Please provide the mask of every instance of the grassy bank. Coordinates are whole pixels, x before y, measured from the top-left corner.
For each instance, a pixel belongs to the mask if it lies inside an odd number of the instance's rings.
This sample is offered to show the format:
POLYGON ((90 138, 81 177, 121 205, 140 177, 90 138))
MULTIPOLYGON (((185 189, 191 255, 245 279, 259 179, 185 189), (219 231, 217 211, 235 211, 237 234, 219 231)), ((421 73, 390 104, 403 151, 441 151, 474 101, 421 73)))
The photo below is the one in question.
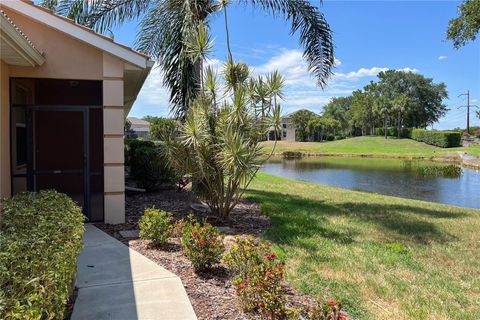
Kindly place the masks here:
POLYGON ((259 173, 248 192, 248 196, 260 202, 264 213, 271 217, 274 226, 266 234, 285 254, 287 261, 287 276, 291 283, 302 291, 324 299, 345 299, 347 310, 360 319, 480 319, 480 225, 480 211, 443 205, 334 188, 259 173))
MULTIPOLYGON (((409 139, 397 139, 393 138, 385 139, 382 137, 355 137, 342 140, 327 142, 301 142, 279 141, 275 152, 279 153, 288 152, 300 152, 339 155, 343 154, 360 155, 368 155, 390 157, 429 157, 453 155, 458 151, 468 152, 470 154, 480 156, 480 146, 465 148, 441 148, 429 145, 409 139)), ((272 141, 262 143, 266 151, 270 151, 273 145, 272 141)))

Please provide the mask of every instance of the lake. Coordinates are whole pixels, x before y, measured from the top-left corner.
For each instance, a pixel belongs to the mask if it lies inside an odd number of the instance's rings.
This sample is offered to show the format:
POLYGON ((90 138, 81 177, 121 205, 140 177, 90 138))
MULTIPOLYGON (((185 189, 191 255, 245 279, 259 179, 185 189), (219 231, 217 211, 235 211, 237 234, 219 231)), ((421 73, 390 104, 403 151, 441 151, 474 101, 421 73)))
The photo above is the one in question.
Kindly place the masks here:
POLYGON ((472 208, 480 208, 480 171, 464 168, 451 164, 442 164, 437 162, 412 160, 335 157, 306 157, 291 159, 272 158, 261 168, 262 172, 294 179, 313 182, 330 186, 377 193, 399 197, 422 200, 472 208))

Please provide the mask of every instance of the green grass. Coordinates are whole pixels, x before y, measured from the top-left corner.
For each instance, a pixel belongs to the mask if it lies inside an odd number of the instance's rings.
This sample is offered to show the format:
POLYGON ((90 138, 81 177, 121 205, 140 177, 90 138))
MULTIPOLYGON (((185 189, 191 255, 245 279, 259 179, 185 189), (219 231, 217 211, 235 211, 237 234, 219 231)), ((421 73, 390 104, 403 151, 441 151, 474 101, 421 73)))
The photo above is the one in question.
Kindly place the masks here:
POLYGON ((248 191, 248 196, 260 202, 262 211, 272 219, 273 225, 267 232, 266 237, 273 241, 280 252, 286 257, 287 277, 291 284, 303 292, 321 299, 345 299, 347 311, 359 319, 456 319, 467 320, 480 319, 480 211, 476 210, 347 190, 287 179, 261 173, 256 178, 248 191))
MULTIPOLYGON (((409 139, 399 139, 393 138, 385 139, 382 137, 355 137, 342 140, 327 142, 301 142, 279 141, 275 152, 280 153, 288 151, 293 152, 319 153, 328 154, 360 154, 391 157, 429 157, 450 155, 454 155, 456 151, 461 151, 480 156, 480 146, 465 148, 441 148, 429 145, 409 139)), ((270 151, 273 145, 272 141, 262 143, 267 151, 270 151)))

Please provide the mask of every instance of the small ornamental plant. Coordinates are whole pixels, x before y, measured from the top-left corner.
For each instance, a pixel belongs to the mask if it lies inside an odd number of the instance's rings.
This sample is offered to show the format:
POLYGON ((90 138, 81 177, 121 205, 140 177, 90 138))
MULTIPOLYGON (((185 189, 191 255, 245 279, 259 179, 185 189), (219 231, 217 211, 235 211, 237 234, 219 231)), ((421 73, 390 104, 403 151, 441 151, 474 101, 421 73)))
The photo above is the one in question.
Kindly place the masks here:
POLYGON ((143 216, 139 219, 140 238, 145 240, 149 240, 155 245, 164 245, 170 237, 172 225, 172 219, 167 212, 152 207, 145 209, 143 216))
POLYGON ((265 242, 256 242, 252 237, 247 238, 237 238, 229 253, 225 256, 224 261, 235 274, 233 281, 236 292, 245 311, 250 312, 257 312, 267 319, 275 319, 285 317, 287 311, 285 307, 285 300, 283 296, 281 284, 284 274, 284 264, 270 248, 265 242))
POLYGON ((173 226, 171 230, 171 237, 177 238, 181 238, 183 234, 183 231, 185 227, 189 222, 189 220, 183 218, 178 220, 174 219, 173 220, 173 226))
POLYGON ((342 303, 334 301, 329 301, 324 304, 320 304, 307 308, 305 319, 310 320, 346 320, 350 319, 342 312, 342 303))
POLYGON ((205 222, 201 224, 197 222, 186 223, 183 229, 183 234, 182 238, 183 250, 186 257, 191 261, 194 268, 197 271, 208 269, 219 262, 224 252, 224 245, 219 230, 211 225, 205 222))

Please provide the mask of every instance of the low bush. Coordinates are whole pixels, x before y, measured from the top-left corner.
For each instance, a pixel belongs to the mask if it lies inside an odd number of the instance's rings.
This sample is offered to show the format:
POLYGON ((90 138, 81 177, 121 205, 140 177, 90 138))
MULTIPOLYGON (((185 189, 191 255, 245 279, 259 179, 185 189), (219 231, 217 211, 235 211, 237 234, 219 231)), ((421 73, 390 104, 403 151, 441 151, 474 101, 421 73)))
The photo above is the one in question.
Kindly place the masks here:
POLYGON ((174 181, 175 175, 170 165, 166 155, 164 144, 156 145, 142 145, 133 147, 130 160, 131 168, 131 174, 136 180, 139 187, 144 188, 148 191, 154 190, 163 183, 171 183, 174 181))
POLYGON ((417 141, 423 142, 432 145, 445 148, 456 147, 460 146, 461 138, 461 134, 457 132, 449 131, 441 131, 421 129, 413 129, 412 132, 411 138, 417 141))
POLYGON ((171 235, 172 237, 181 238, 183 234, 184 229, 187 224, 191 222, 190 221, 186 219, 183 218, 178 220, 173 219, 174 223, 174 224, 171 231, 171 235))
POLYGON ((156 245, 161 245, 165 244, 170 236, 172 228, 172 219, 167 212, 158 209, 152 208, 145 209, 143 214, 139 221, 140 235, 139 233, 141 239, 153 241, 151 242, 156 245))
POLYGON ((183 228, 182 244, 185 256, 192 262, 194 269, 198 271, 207 269, 219 262, 224 252, 224 247, 219 230, 211 225, 205 222, 202 225, 197 222, 189 222, 183 228))
POLYGON ((331 141, 335 140, 335 136, 331 134, 327 134, 326 136, 325 134, 325 140, 327 141, 331 141))
POLYGON ((264 317, 271 319, 283 318, 287 313, 285 302, 282 292, 281 282, 284 275, 284 264, 270 248, 267 244, 260 242, 256 242, 252 237, 247 238, 237 238, 235 243, 230 250, 225 256, 224 261, 235 274, 233 281, 238 296, 245 311, 250 312, 258 312, 264 317))
POLYGON ((53 191, 42 191, 35 193, 20 193, 9 199, 1 200, 0 207, 0 319, 63 319, 66 304, 73 290, 77 259, 82 247, 82 243, 84 215, 79 207, 67 196, 53 191))

